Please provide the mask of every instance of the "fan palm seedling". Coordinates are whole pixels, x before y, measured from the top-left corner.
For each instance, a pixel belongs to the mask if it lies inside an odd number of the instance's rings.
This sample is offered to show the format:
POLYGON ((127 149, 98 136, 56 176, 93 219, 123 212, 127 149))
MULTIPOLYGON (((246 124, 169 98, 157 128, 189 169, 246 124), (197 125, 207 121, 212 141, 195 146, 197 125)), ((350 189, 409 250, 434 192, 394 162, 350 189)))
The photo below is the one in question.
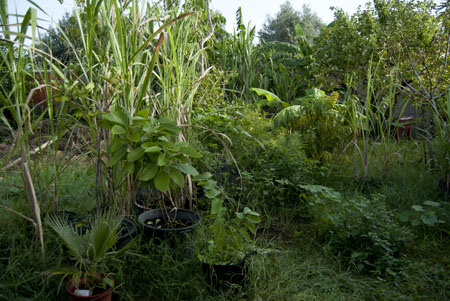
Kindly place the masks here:
POLYGON ((47 223, 60 237, 75 263, 70 267, 62 267, 49 271, 54 275, 64 275, 63 279, 69 276, 76 289, 86 289, 92 292, 95 288, 106 289, 113 286, 113 280, 106 272, 106 260, 114 253, 110 250, 117 242, 121 227, 121 218, 109 212, 107 212, 92 220, 90 224, 91 226, 84 234, 79 232, 70 222, 60 217, 50 217, 47 223))

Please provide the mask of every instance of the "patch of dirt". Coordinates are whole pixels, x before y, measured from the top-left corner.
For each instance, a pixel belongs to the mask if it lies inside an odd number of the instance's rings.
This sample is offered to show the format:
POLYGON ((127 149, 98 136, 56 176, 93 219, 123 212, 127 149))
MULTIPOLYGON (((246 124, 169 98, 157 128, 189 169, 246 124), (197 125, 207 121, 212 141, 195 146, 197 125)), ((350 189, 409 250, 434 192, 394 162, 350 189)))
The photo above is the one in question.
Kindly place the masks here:
POLYGON ((0 157, 2 157, 8 153, 10 148, 10 146, 5 144, 0 144, 0 157))

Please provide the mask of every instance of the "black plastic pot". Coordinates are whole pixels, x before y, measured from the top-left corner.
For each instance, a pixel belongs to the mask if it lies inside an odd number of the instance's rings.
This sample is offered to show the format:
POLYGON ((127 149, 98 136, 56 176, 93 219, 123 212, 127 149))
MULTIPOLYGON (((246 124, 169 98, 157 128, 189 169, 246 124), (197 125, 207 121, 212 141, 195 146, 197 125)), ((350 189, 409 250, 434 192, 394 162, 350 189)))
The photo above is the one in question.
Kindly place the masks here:
POLYGON ((141 213, 138 218, 138 223, 143 227, 143 231, 145 236, 151 238, 156 238, 161 240, 165 239, 170 236, 176 236, 181 237, 187 235, 194 235, 197 227, 201 222, 201 217, 195 212, 190 210, 182 209, 176 209, 168 210, 170 219, 174 220, 182 226, 172 227, 162 227, 150 225, 146 222, 151 221, 164 220, 163 214, 160 209, 154 209, 141 213))
POLYGON ((257 254, 257 251, 251 251, 243 257, 243 259, 237 264, 211 264, 203 262, 202 265, 202 269, 206 276, 208 281, 212 287, 216 288, 220 288, 222 283, 226 282, 239 285, 245 288, 245 282, 248 269, 246 265, 246 261, 248 257, 252 255, 257 254))
POLYGON ((134 222, 128 219, 124 218, 122 222, 121 228, 122 227, 121 233, 116 244, 116 249, 118 250, 122 249, 125 245, 129 243, 136 234, 136 226, 134 222))
POLYGON ((135 201, 134 211, 135 209, 136 216, 138 216, 143 213, 151 209, 147 207, 147 205, 145 201, 141 199, 139 199, 135 201))
POLYGON ((56 212, 50 212, 47 216, 60 217, 68 222, 74 230, 80 234, 84 234, 90 229, 90 225, 85 220, 89 220, 89 216, 82 216, 74 212, 70 211, 60 211, 56 212))

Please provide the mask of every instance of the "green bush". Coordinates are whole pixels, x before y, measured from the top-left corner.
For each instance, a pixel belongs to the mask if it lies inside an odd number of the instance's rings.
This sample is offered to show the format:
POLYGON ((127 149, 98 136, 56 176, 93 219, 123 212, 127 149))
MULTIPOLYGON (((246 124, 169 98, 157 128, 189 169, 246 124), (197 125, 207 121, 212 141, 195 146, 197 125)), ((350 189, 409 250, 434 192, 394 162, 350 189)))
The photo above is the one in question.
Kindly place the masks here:
POLYGON ((304 153, 304 144, 299 133, 289 134, 273 127, 272 120, 263 116, 261 111, 252 107, 226 107, 222 108, 211 108, 197 111, 196 122, 209 130, 197 136, 203 145, 202 153, 206 159, 212 156, 205 155, 205 151, 222 155, 221 159, 216 156, 216 164, 209 163, 209 170, 205 170, 208 166, 198 169, 216 174, 218 167, 223 166, 224 160, 235 177, 239 176, 233 161, 224 159, 224 143, 228 147, 239 167, 241 175, 242 185, 235 185, 231 187, 233 191, 229 191, 231 196, 250 200, 261 205, 287 204, 291 205, 298 203, 299 184, 308 182, 311 174, 316 165, 316 161, 307 159, 304 153), (226 139, 222 134, 227 135, 226 139))
MULTIPOLYGON (((246 112, 247 117, 241 125, 253 138, 254 142, 250 139, 242 139, 238 145, 235 145, 236 153, 236 158, 242 171, 243 188, 242 192, 242 196, 269 208, 275 208, 284 207, 291 208, 298 205, 298 195, 300 192, 299 184, 309 183, 312 172, 318 172, 316 169, 317 161, 309 159, 305 156, 305 145, 303 140, 301 134, 297 133, 290 134, 280 130, 273 128, 272 120, 261 116, 256 112, 246 112)), ((300 204, 301 209, 304 207, 300 204)))
POLYGON ((350 140, 351 136, 351 128, 345 118, 344 113, 346 109, 345 106, 336 103, 338 95, 335 93, 330 96, 325 95, 323 91, 316 89, 309 89, 305 97, 296 100, 293 105, 284 109, 277 114, 274 119, 274 126, 286 128, 290 132, 297 132, 301 133, 307 156, 319 160, 323 160, 329 158, 332 153, 342 150, 350 140))
POLYGON ((394 218, 393 213, 387 209, 384 200, 384 196, 375 194, 369 199, 364 197, 344 198, 339 192, 327 187, 316 185, 302 185, 301 187, 306 190, 307 194, 303 194, 300 198, 308 198, 310 209, 310 213, 313 218, 313 223, 320 237, 324 238, 328 241, 332 251, 338 255, 359 272, 368 272, 382 276, 388 274, 395 276, 402 261, 402 249, 407 241, 411 241, 413 237, 409 229, 401 226, 394 218))

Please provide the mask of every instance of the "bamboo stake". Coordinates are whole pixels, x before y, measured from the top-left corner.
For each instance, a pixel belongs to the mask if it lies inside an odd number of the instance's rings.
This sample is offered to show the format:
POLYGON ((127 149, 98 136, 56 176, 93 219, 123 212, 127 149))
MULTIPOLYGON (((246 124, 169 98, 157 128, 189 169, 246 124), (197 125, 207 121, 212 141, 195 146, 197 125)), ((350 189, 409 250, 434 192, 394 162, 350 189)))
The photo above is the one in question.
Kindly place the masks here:
MULTIPOLYGON (((34 155, 41 150, 46 148, 47 146, 51 145, 54 141, 53 139, 46 142, 40 146, 36 147, 33 151, 30 152, 30 155, 34 155)), ((10 168, 14 166, 22 161, 22 157, 19 158, 8 164, 2 168, 2 171, 5 171, 10 168)))
POLYGON ((28 160, 26 155, 25 146, 22 146, 21 149, 22 171, 22 175, 26 196, 29 202, 30 208, 37 226, 41 248, 42 261, 45 262, 45 250, 44 245, 42 224, 39 204, 38 203, 30 171, 28 165, 28 160))

